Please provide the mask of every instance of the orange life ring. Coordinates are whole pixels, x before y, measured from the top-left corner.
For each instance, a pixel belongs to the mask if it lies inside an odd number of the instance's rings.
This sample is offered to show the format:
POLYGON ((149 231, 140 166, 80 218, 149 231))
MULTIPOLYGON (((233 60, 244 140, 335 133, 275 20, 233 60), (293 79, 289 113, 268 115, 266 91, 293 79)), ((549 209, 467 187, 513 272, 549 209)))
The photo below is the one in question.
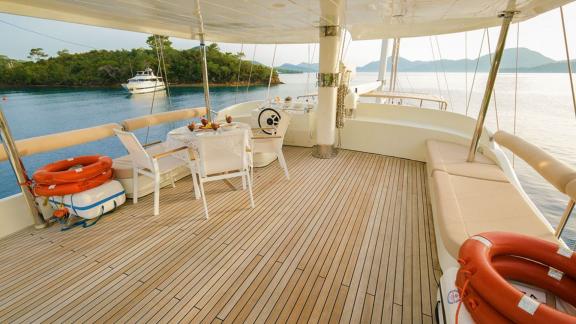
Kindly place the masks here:
POLYGON ((57 184, 48 185, 42 184, 36 184, 34 187, 34 193, 39 196, 44 196, 48 197, 53 196, 62 196, 76 193, 88 190, 99 186, 107 182, 111 178, 113 174, 112 169, 110 169, 88 180, 73 183, 57 184))
POLYGON ((33 176, 34 181, 38 184, 45 185, 52 185, 67 184, 86 181, 95 177, 111 169, 112 165, 112 160, 109 156, 94 155, 92 156, 81 156, 59 161, 46 165, 35 172, 33 176), (83 166, 79 168, 71 169, 71 168, 79 165, 83 166))
POLYGON ((512 286, 506 279, 522 282, 548 290, 572 305, 576 305, 576 254, 569 250, 547 241, 519 234, 494 232, 477 235, 467 240, 460 249, 459 255, 460 268, 455 282, 461 293, 463 302, 474 320, 479 323, 508 323, 512 322, 559 323, 575 323, 576 317, 559 311, 549 306, 536 302, 512 286))

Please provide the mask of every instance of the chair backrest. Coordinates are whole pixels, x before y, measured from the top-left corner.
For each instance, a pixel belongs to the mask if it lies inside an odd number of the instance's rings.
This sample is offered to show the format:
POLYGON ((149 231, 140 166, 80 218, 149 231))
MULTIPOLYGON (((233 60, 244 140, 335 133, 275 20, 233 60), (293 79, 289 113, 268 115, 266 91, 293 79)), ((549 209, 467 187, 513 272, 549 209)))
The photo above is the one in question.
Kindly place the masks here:
POLYGON ((283 138, 286 133, 287 130, 290 123, 291 118, 290 114, 284 111, 280 111, 280 120, 276 128, 276 135, 280 136, 283 138))
POLYGON ((234 130, 216 135, 208 134, 198 137, 198 144, 197 149, 199 161, 200 173, 202 177, 218 173, 242 170, 247 170, 248 166, 248 156, 246 150, 248 147, 248 130, 234 130))
POLYGON ((134 133, 119 130, 115 130, 116 134, 128 152, 132 161, 137 167, 146 168, 152 170, 153 168, 153 164, 152 159, 143 147, 136 137, 134 133))

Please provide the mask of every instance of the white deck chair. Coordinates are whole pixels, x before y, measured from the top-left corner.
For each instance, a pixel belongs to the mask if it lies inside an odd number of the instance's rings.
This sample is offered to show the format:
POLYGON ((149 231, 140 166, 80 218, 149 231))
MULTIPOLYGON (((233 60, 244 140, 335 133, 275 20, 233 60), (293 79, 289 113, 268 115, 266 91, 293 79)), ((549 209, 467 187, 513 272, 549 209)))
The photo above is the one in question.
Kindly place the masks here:
MULTIPOLYGON (((141 174, 149 177, 154 180, 154 215, 159 215, 160 179, 162 174, 170 173, 175 169, 183 165, 188 165, 190 169, 194 187, 195 197, 199 200, 200 194, 195 169, 195 164, 190 158, 187 145, 185 146, 159 153, 152 156, 145 150, 136 137, 134 133, 117 130, 114 131, 128 152, 132 161, 133 167, 133 202, 135 205, 138 201, 138 176, 141 174), (185 158, 177 155, 184 154, 185 158)), ((175 187, 174 180, 171 174, 172 186, 175 187)))
POLYGON ((284 138, 290 122, 291 116, 290 114, 283 111, 279 112, 281 118, 278 124, 275 128, 265 129, 269 134, 264 133, 262 129, 252 129, 255 131, 252 137, 253 147, 253 153, 271 153, 276 154, 280 165, 284 171, 286 179, 290 179, 288 168, 284 157, 282 149, 284 138))
POLYGON ((206 219, 208 219, 208 208, 203 184, 206 182, 227 179, 241 176, 244 190, 245 184, 247 184, 251 207, 254 208, 254 203, 251 180, 249 174, 249 170, 250 156, 248 151, 249 145, 249 136, 247 130, 234 130, 215 136, 208 135, 199 137, 198 141, 197 150, 198 157, 196 160, 197 165, 196 168, 199 178, 199 184, 205 212, 206 219))

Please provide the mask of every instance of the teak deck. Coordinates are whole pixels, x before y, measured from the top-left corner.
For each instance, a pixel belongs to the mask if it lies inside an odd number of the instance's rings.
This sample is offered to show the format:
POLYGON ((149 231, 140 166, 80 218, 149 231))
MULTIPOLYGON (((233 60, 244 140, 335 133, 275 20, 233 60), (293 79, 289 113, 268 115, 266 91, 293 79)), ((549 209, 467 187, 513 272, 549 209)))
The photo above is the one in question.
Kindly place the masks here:
MULTIPOLYGON (((134 205, 130 201, 92 227, 60 232, 58 225, 45 230, 26 230, 0 241, 0 322, 285 322, 376 322, 433 323, 437 282, 439 274, 430 204, 427 190, 425 163, 345 150, 332 160, 313 159, 309 148, 284 147, 292 179, 288 181, 276 162, 255 172, 255 209, 250 209, 246 191, 232 189, 229 182, 208 183, 206 187, 211 219, 204 220, 201 200, 194 200, 189 177, 161 190, 160 216, 153 217, 151 194, 134 205)), ((240 181, 231 181, 238 188, 240 181)))

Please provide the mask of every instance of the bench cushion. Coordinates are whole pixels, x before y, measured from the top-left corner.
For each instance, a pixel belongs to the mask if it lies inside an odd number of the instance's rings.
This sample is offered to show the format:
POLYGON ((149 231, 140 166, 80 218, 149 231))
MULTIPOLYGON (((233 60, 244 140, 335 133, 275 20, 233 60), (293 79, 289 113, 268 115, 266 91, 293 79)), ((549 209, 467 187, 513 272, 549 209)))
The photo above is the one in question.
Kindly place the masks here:
POLYGON ((454 258, 458 258, 458 252, 461 245, 466 239, 476 234, 488 231, 500 231, 520 233, 537 237, 557 243, 549 226, 530 207, 514 186, 510 183, 506 182, 487 180, 455 175, 442 171, 436 171, 433 176, 432 182, 434 187, 437 210, 436 217, 445 247, 454 258))
POLYGON ((509 182, 506 176, 502 171, 492 160, 480 153, 476 154, 475 162, 472 163, 466 162, 469 147, 454 143, 431 140, 427 140, 427 158, 428 168, 430 172, 430 176, 436 171, 443 171, 453 175, 456 175, 502 182, 509 182))

